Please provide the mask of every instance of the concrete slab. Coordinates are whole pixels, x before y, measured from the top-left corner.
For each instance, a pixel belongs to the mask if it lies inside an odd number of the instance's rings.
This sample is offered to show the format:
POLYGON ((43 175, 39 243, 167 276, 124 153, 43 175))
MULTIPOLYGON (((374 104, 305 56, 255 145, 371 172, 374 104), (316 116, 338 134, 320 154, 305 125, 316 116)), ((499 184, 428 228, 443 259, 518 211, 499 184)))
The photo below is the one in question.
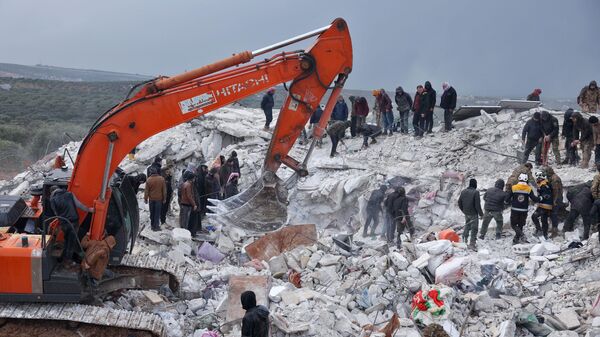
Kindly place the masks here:
POLYGON ((256 294, 257 305, 263 305, 268 307, 268 294, 270 286, 269 276, 238 276, 232 275, 229 279, 229 286, 227 302, 227 309, 225 322, 226 324, 237 323, 243 318, 245 311, 241 305, 240 299, 242 292, 250 290, 256 294))
POLYGON ((312 245, 317 242, 316 224, 306 224, 304 225, 298 225, 288 226, 274 232, 265 235, 259 239, 248 245, 245 249, 248 255, 253 259, 257 259, 267 261, 272 257, 279 255, 284 252, 291 250, 299 246, 312 245))

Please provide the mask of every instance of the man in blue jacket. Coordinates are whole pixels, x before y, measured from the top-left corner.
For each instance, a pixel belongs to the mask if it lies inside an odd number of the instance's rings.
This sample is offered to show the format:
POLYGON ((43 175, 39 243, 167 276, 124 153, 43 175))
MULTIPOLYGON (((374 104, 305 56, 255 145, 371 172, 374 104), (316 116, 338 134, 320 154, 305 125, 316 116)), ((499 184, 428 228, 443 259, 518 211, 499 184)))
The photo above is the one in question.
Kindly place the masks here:
POLYGON ((261 108, 263 111, 265 115, 266 120, 264 128, 265 131, 270 129, 270 123, 271 123, 273 119, 272 110, 274 106, 274 97, 275 89, 271 87, 263 97, 261 103, 261 108))
POLYGON ((337 100, 336 104, 333 109, 331 116, 331 120, 334 121, 346 121, 348 118, 348 107, 343 97, 343 96, 340 95, 337 100))

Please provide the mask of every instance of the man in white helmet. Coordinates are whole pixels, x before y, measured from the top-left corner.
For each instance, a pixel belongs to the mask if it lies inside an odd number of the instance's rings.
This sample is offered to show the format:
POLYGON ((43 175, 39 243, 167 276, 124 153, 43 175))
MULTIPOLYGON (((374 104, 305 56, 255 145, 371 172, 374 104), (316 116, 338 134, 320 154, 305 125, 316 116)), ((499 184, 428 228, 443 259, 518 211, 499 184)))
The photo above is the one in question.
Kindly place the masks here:
POLYGON ((538 198, 534 195, 533 190, 528 184, 528 175, 522 172, 518 177, 518 183, 513 185, 512 186, 507 201, 511 203, 511 217, 510 215, 511 226, 515 232, 515 236, 513 239, 513 244, 517 244, 523 237, 523 229, 527 219, 529 203, 529 199, 535 202, 538 202, 538 198))

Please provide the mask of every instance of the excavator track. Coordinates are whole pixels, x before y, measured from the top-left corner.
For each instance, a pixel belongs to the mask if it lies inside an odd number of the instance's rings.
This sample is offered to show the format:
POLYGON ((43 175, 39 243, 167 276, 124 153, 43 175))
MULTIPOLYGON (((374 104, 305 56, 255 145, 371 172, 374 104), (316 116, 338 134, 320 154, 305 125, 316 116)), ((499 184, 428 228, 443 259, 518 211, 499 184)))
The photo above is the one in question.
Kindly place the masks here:
MULTIPOLYGON (((54 336, 105 336, 166 337, 166 328, 160 316, 152 313, 100 307, 92 305, 73 303, 0 303, 0 336, 20 337, 41 335, 54 336)), ((175 293, 179 288, 186 271, 170 260, 158 257, 126 255, 119 266, 111 266, 110 269, 119 273, 134 273, 138 275, 143 275, 147 282, 144 282, 144 289, 155 288, 168 279, 170 287, 175 293)))

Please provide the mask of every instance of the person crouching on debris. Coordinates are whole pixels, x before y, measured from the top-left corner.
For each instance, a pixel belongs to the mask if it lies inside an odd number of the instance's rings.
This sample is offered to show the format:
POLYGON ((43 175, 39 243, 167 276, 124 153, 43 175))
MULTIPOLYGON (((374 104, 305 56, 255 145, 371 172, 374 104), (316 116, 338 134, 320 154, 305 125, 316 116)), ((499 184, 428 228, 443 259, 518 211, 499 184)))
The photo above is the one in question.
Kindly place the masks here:
POLYGON ((382 205, 387 187, 386 185, 381 185, 379 189, 375 190, 371 193, 370 197, 367 203, 366 212, 367 210, 367 218, 364 227, 362 235, 364 237, 366 237, 369 226, 371 226, 370 236, 375 236, 375 229, 377 228, 379 221, 379 217, 381 213, 382 205))
POLYGON ((266 307, 262 305, 257 306, 255 293, 252 291, 246 291, 241 294, 241 301, 242 307, 246 312, 242 320, 242 328, 241 337, 268 337, 269 331, 269 315, 270 313, 266 307))
POLYGON ((536 172, 536 179, 538 186, 538 197, 539 199, 536 211, 533 213, 531 218, 536 228, 535 236, 538 237, 543 234, 544 239, 548 239, 548 218, 551 217, 553 205, 553 200, 552 189, 545 175, 541 172, 536 172), (541 228, 540 225, 540 217, 541 219, 541 228))
POLYGON ((377 136, 381 135, 382 131, 381 127, 375 126, 377 125, 368 124, 364 124, 357 128, 357 130, 363 135, 363 140, 362 149, 368 148, 369 144, 368 143, 368 138, 371 138, 371 144, 377 143, 376 138, 377 136))
POLYGON ((110 252, 116 244, 115 238, 112 236, 108 236, 102 240, 91 240, 87 234, 81 241, 82 247, 86 253, 84 258, 81 263, 82 269, 88 272, 93 279, 100 281, 103 276, 110 257, 110 252))
POLYGON ((343 142, 343 137, 344 139, 346 129, 352 125, 350 121, 345 120, 343 121, 337 121, 332 124, 327 130, 327 132, 330 137, 332 142, 331 147, 330 157, 333 158, 337 153, 336 149, 339 142, 343 142))
POLYGON ((458 202, 458 206, 465 216, 465 227, 463 233, 463 240, 466 244, 469 240, 469 236, 471 236, 469 244, 470 249, 476 250, 476 244, 479 222, 479 218, 484 216, 480 203, 480 194, 477 188, 477 180, 471 178, 469 182, 469 187, 461 192, 458 202))
POLYGON ((511 203, 511 217, 510 215, 511 226, 515 232, 515 236, 513 239, 513 244, 517 244, 523 236, 523 229, 527 219, 529 203, 529 198, 536 203, 539 199, 534 195, 532 187, 528 185, 528 175, 522 172, 518 177, 519 182, 511 187, 507 201, 511 203))
POLYGON ((574 230, 574 224, 576 219, 580 216, 582 217, 583 225, 583 240, 587 240, 589 238, 591 223, 596 223, 596 217, 597 207, 594 203, 592 191, 590 188, 591 184, 588 182, 570 187, 567 192, 567 198, 570 203, 570 210, 566 220, 565 221, 563 229, 565 232, 574 230))

